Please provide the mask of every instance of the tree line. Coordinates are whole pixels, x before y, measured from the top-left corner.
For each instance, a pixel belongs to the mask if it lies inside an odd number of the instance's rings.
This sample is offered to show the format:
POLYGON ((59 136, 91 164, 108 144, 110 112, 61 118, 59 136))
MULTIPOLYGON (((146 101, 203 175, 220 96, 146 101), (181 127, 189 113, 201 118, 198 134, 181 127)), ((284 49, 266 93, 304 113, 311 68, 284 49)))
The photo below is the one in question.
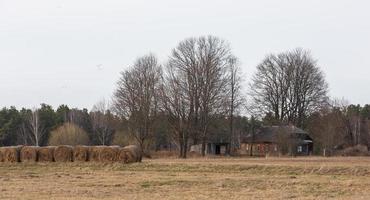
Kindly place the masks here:
POLYGON ((90 112, 86 109, 70 109, 64 104, 54 111, 49 105, 43 104, 37 109, 23 109, 19 111, 13 107, 0 110, 0 145, 24 144, 45 145, 49 142, 51 132, 67 122, 76 125, 87 133, 90 144, 110 145, 133 141, 141 146, 144 151, 175 146, 181 158, 186 158, 190 145, 200 144, 204 156, 207 142, 215 138, 221 138, 231 144, 227 150, 230 155, 239 147, 242 138, 264 125, 277 125, 292 124, 308 130, 318 145, 315 145, 316 152, 331 151, 342 146, 362 144, 368 145, 368 105, 364 107, 349 105, 339 107, 328 97, 328 85, 323 72, 308 50, 298 48, 290 51, 267 55, 258 66, 249 83, 245 82, 239 59, 233 54, 230 44, 225 40, 213 36, 191 37, 179 42, 165 61, 160 62, 155 55, 150 53, 136 59, 133 64, 121 72, 116 89, 110 101, 97 103, 90 112), (247 113, 248 117, 241 115, 247 113))
POLYGON ((88 135, 88 139, 87 143, 98 145, 106 145, 112 143, 113 137, 117 124, 121 123, 119 119, 112 113, 108 110, 101 111, 96 105, 90 113, 86 108, 81 110, 76 108, 72 109, 65 105, 61 105, 55 110, 49 105, 45 104, 41 104, 40 108, 30 109, 24 109, 18 110, 14 107, 0 109, 0 145, 4 146, 19 145, 27 145, 44 146, 49 144, 49 140, 53 131, 67 123, 73 124, 84 131, 88 135))
POLYGON ((363 106, 349 104, 345 101, 341 100, 335 100, 329 105, 315 112, 310 116, 307 124, 307 128, 316 142, 315 153, 323 155, 333 155, 338 150, 342 150, 346 148, 361 145, 368 148, 370 145, 370 105, 367 104, 363 106))

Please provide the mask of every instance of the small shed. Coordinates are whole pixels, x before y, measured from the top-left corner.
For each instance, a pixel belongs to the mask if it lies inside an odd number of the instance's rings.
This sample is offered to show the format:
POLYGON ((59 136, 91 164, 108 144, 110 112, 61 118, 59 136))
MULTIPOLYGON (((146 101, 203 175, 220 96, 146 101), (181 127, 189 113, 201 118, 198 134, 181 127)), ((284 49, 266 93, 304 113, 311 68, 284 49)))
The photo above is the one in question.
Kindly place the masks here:
MULTIPOLYGON (((226 131, 224 132, 215 134, 211 134, 211 137, 209 137, 206 143, 206 149, 205 151, 206 155, 226 155, 227 153, 228 148, 230 147, 229 136, 226 131)), ((192 145, 190 148, 190 152, 195 152, 201 154, 202 150, 202 144, 195 144, 197 145, 192 145)))

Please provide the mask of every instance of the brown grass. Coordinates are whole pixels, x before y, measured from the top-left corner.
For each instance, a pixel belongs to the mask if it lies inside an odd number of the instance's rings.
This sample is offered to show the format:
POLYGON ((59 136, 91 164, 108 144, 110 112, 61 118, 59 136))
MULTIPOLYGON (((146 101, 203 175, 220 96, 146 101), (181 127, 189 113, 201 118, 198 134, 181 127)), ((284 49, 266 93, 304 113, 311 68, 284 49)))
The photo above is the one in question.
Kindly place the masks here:
POLYGON ((89 147, 87 146, 75 146, 73 150, 73 158, 75 162, 85 162, 89 160, 89 147))
POLYGON ((54 151, 54 160, 57 162, 72 162, 73 160, 73 148, 72 146, 64 145, 60 145, 62 146, 57 146, 54 151))
POLYGON ((152 151, 151 154, 152 158, 156 159, 159 158, 177 158, 179 156, 179 152, 177 151, 171 151, 161 150, 159 151, 152 151))
POLYGON ((54 160, 54 153, 55 147, 53 146, 49 146, 45 147, 40 147, 38 151, 38 161, 41 162, 53 162, 54 160))
POLYGON ((174 159, 163 159, 145 160, 141 163, 135 163, 128 165, 117 163, 110 164, 93 162, 73 163, 0 163, 0 199, 55 199, 59 200, 72 199, 181 199, 271 199, 370 199, 370 157, 330 158, 312 157, 306 158, 301 157, 293 158, 218 158, 174 159))
POLYGON ((34 162, 38 161, 37 156, 39 147, 33 146, 25 146, 21 148, 20 153, 20 161, 23 162, 34 162))

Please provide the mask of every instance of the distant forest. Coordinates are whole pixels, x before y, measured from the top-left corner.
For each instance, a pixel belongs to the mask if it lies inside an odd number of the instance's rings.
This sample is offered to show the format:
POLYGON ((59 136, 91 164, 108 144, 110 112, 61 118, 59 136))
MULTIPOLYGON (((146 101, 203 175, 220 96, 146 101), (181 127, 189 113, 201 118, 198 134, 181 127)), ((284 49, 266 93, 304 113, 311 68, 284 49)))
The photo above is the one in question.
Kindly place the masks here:
POLYGON ((370 146, 370 105, 352 105, 343 99, 339 100, 328 96, 328 84, 323 73, 309 51, 299 48, 285 52, 267 55, 258 66, 251 80, 247 81, 240 68, 240 63, 227 41, 213 36, 186 38, 174 48, 166 61, 160 63, 152 53, 138 58, 134 63, 121 73, 114 93, 110 101, 99 101, 91 110, 74 108, 61 104, 57 109, 43 103, 37 108, 18 110, 14 107, 0 109, 0 146, 23 145, 33 145, 38 146, 66 144, 71 145, 117 145, 138 144, 147 153, 158 150, 176 150, 181 158, 186 158, 190 145, 201 144, 204 156, 206 142, 210 139, 216 137, 226 138, 231 145, 227 152, 232 155, 238 147, 243 137, 254 133, 262 126, 291 124, 306 130, 314 140, 314 153, 318 154, 334 152, 341 149, 358 145, 370 146))

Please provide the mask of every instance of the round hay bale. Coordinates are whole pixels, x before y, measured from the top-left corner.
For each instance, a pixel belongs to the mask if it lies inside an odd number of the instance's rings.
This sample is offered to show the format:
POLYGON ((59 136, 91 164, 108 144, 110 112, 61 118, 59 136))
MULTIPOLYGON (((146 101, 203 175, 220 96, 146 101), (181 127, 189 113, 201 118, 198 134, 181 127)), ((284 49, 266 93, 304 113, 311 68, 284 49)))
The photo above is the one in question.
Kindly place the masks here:
POLYGON ((0 162, 4 162, 3 155, 3 147, 0 147, 0 162))
POLYGON ((41 162, 53 162, 54 160, 54 151, 56 147, 52 146, 48 146, 44 147, 39 147, 38 152, 38 161, 41 162))
POLYGON ((118 155, 119 147, 111 146, 105 146, 100 149, 100 161, 103 162, 116 162, 118 157, 117 157, 118 155))
POLYGON ((89 160, 95 162, 113 162, 117 161, 118 155, 119 147, 113 146, 94 146, 89 148, 89 160))
POLYGON ((89 160, 89 148, 91 147, 85 146, 76 146, 75 148, 74 146, 73 153, 73 161, 82 162, 90 161, 89 160))
POLYGON ((100 161, 100 152, 103 147, 104 146, 93 146, 89 148, 89 153, 88 151, 89 157, 89 161, 98 162, 100 161))
POLYGON ((118 162, 127 163, 127 150, 126 150, 123 148, 119 148, 118 151, 117 156, 117 160, 118 162))
POLYGON ((23 146, 20 152, 20 161, 23 162, 37 162, 37 156, 39 147, 33 146, 23 146))
POLYGON ((54 158, 55 162, 72 162, 73 160, 73 147, 71 146, 65 145, 61 145, 63 146, 57 146, 54 151, 54 158))
POLYGON ((135 152, 136 151, 133 151, 129 149, 124 149, 125 154, 126 158, 125 163, 130 163, 137 162, 137 156, 135 152))
POLYGON ((139 146, 135 145, 130 145, 123 148, 126 153, 126 163, 139 162, 141 162, 142 158, 142 152, 139 146))
POLYGON ((7 147, 3 147, 0 149, 2 156, 2 161, 5 162, 20 162, 20 151, 22 147, 23 146, 11 146, 7 147))

